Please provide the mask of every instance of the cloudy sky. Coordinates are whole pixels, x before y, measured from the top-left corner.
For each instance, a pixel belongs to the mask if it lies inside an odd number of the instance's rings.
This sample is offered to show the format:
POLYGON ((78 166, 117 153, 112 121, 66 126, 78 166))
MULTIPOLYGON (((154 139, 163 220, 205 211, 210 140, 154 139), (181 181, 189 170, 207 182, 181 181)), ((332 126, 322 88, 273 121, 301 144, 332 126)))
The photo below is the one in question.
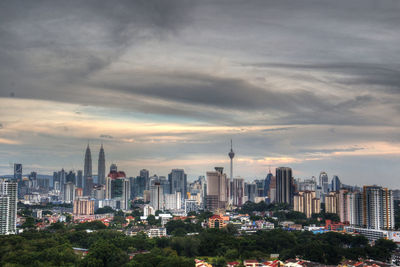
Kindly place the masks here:
POLYGON ((12 173, 11 163, 18 162, 24 163, 24 173, 33 170, 46 174, 63 167, 67 169, 83 169, 84 148, 89 140, 96 171, 99 146, 104 143, 107 164, 114 162, 130 176, 136 175, 141 168, 148 168, 152 174, 165 175, 173 168, 184 168, 191 179, 217 166, 228 166, 229 139, 233 139, 235 153, 235 174, 246 178, 265 177, 268 170, 282 165, 293 167, 295 177, 308 178, 324 170, 331 176, 336 173, 347 184, 377 184, 400 188, 400 2, 396 0, 356 0, 170 1, 72 1, 30 1, 6 0, 0 3, 0 174, 12 173))

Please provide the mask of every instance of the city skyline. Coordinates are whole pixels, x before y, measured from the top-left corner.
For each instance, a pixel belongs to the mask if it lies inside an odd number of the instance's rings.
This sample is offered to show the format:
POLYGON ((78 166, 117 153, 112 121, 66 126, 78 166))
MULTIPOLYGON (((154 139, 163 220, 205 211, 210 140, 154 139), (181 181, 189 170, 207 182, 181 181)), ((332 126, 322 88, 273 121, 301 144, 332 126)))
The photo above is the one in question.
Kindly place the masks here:
MULTIPOLYGON (((174 168, 183 168, 191 180, 220 165, 229 171, 229 140, 233 139, 235 146, 234 175, 248 179, 266 177, 269 167, 290 166, 295 177, 308 178, 326 170, 330 179, 336 174, 347 184, 375 184, 378 176, 380 185, 400 188, 400 139, 399 50, 400 36, 398 32, 400 4, 389 0, 319 1, 305 0, 300 3, 283 0, 267 1, 196 2, 176 1, 157 2, 147 1, 122 1, 118 3, 100 1, 95 5, 79 1, 68 3, 39 1, 22 5, 14 1, 3 1, 0 15, 0 102, 0 174, 11 174, 13 163, 23 163, 24 170, 48 174, 61 169, 83 169, 82 161, 85 143, 90 140, 93 156, 97 156, 101 142, 105 145, 107 166, 112 162, 132 176, 145 167, 153 174, 166 175, 174 168)), ((97 170, 97 158, 93 157, 93 170, 97 170)))

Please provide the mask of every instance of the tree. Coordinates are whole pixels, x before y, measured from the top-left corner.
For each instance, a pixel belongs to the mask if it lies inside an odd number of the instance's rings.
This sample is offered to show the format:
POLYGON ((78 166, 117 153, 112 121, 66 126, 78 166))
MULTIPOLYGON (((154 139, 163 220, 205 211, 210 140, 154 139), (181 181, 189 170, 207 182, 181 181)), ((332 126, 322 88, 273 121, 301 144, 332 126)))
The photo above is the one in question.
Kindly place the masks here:
POLYGON ((25 221, 22 225, 21 227, 24 229, 34 229, 35 227, 35 219, 32 217, 27 217, 25 221))
POLYGON ((129 258, 127 254, 119 248, 115 246, 115 245, 111 243, 101 239, 95 243, 91 246, 88 254, 85 258, 83 262, 83 266, 98 266, 117 267, 122 266, 128 262, 129 258))
POLYGON ((108 227, 100 221, 93 221, 91 222, 86 222, 78 224, 75 227, 76 230, 88 230, 86 229, 95 230, 104 229, 108 227))
POLYGON ((393 252, 397 247, 397 246, 393 241, 384 239, 380 239, 375 241, 375 245, 368 251, 368 254, 374 259, 382 261, 387 262, 389 261, 393 252))
POLYGON ((112 207, 108 206, 103 206, 105 207, 99 208, 95 211, 95 214, 99 214, 114 213, 115 211, 112 207))
POLYGON ((150 215, 147 217, 147 221, 149 225, 156 225, 160 223, 160 220, 156 220, 155 216, 154 215, 150 215))

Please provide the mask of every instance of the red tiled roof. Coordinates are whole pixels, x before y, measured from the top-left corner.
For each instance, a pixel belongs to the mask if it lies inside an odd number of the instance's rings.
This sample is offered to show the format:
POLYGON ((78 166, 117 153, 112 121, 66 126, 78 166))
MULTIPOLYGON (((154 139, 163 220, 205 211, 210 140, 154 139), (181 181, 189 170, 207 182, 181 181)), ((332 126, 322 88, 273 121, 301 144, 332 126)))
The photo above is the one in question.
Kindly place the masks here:
POLYGON ((122 178, 126 178, 126 176, 125 172, 121 171, 115 172, 117 171, 113 171, 109 173, 108 176, 109 177, 113 179, 122 178))

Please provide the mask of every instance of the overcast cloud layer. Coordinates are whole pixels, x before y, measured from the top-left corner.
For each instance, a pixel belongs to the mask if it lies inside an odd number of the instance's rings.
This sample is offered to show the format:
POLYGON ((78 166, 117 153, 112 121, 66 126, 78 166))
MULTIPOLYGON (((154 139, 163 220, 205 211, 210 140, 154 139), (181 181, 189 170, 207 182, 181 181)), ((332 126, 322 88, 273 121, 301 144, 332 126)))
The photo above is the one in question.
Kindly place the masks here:
POLYGON ((173 168, 184 168, 192 179, 217 165, 228 167, 229 139, 233 139, 236 153, 234 174, 246 178, 265 177, 269 167, 284 165, 293 167, 295 177, 307 178, 326 170, 330 176, 337 174, 345 183, 362 185, 376 183, 400 188, 400 2, 396 0, 352 0, 208 1, 0 1, 0 161, 0 174, 12 173, 11 163, 23 162, 25 172, 50 173, 63 167, 67 169, 82 169, 84 149, 90 139, 95 169, 100 142, 104 143, 107 163, 115 162, 132 177, 142 168, 149 168, 152 174, 165 175, 173 168))

